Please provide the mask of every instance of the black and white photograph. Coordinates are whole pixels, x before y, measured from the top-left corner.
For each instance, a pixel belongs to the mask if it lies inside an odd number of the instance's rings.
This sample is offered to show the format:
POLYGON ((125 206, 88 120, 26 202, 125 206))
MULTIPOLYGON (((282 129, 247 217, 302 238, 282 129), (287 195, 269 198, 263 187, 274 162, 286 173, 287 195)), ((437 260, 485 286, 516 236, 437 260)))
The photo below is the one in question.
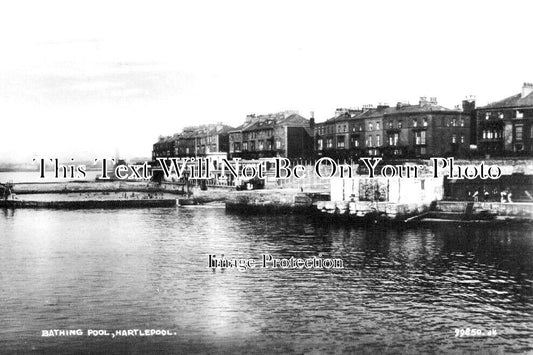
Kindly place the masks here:
POLYGON ((533 88, 532 3, 528 1, 343 1, 286 0, 110 1, 23 0, 0 5, 0 354, 533 354, 533 88))

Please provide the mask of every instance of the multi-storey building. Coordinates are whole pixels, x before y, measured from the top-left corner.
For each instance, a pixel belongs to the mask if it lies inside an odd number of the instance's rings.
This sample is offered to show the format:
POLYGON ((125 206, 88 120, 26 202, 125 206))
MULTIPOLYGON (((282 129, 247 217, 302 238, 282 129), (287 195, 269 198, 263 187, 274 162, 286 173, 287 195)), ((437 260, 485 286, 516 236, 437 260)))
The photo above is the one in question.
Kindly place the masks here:
POLYGON ((166 137, 161 136, 158 141, 153 146, 152 158, 154 160, 159 157, 185 157, 204 156, 213 153, 228 152, 229 144, 229 132, 232 127, 220 123, 184 128, 181 133, 166 137))
POLYGON ((313 155, 311 122, 298 114, 293 112, 281 112, 281 113, 262 115, 248 115, 244 124, 237 128, 229 132, 229 151, 230 157, 239 157, 245 159, 252 159, 274 157, 286 157, 291 159, 308 158, 313 155))
MULTIPOLYGON (((399 104, 394 108, 387 109, 383 115, 383 130, 384 138, 381 153, 386 156, 411 157, 444 156, 462 156, 467 154, 470 148, 470 112, 458 108, 451 110, 438 105, 436 98, 432 98, 428 101, 423 96, 417 105, 399 104)), ((467 101, 463 101, 463 106, 466 110, 467 101)))
POLYGON ((171 157, 175 156, 175 149, 176 145, 177 135, 172 136, 160 136, 157 142, 153 144, 152 160, 156 161, 156 158, 165 157, 171 157))
POLYGON ((340 159, 344 159, 357 156, 363 154, 364 144, 364 124, 363 120, 359 119, 363 111, 359 109, 350 109, 340 108, 335 111, 335 116, 321 123, 315 125, 315 152, 318 157, 325 156, 340 159))
POLYGON ((196 127, 194 135, 190 138, 194 138, 194 155, 199 156, 203 156, 212 153, 228 152, 229 146, 229 133, 233 128, 221 123, 213 124, 196 127))
POLYGON ((417 105, 412 105, 405 103, 399 103, 394 107, 380 104, 377 108, 366 106, 362 111, 342 112, 326 122, 318 124, 315 132, 316 150, 318 156, 327 156, 344 159, 353 159, 363 156, 416 157, 451 155, 458 156, 468 153, 470 142, 470 110, 466 112, 460 109, 450 110, 438 105, 435 98, 427 99, 423 96, 417 105))
POLYGON ((527 155, 531 156, 533 152, 533 83, 524 83, 521 93, 515 95, 479 108, 476 111, 477 125, 477 145, 479 152, 495 156, 512 155, 527 155))
POLYGON ((179 137, 178 143, 176 144, 175 157, 192 157, 197 155, 196 146, 196 135, 197 127, 185 127, 179 137))

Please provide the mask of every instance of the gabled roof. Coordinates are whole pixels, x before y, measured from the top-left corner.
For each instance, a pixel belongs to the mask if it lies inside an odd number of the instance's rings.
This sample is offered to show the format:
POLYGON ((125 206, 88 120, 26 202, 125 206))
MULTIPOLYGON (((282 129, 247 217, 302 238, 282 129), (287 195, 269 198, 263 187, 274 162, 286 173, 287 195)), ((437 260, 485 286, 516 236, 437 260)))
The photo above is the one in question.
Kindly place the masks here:
POLYGON ((277 121, 278 125, 290 127, 308 127, 310 123, 311 122, 307 119, 303 117, 298 114, 292 114, 288 116, 277 121))
POLYGON ((522 98, 522 95, 520 94, 515 95, 496 102, 494 102, 482 107, 480 107, 481 109, 496 108, 529 107, 533 107, 533 92, 528 95, 522 98))

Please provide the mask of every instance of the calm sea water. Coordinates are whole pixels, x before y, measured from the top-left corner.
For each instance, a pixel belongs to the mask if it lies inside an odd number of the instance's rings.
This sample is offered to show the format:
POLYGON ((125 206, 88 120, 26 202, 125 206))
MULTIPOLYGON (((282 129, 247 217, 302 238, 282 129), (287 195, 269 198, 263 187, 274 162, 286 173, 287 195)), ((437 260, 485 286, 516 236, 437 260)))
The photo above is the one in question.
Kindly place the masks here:
POLYGON ((533 234, 531 230, 446 228, 442 227, 399 230, 326 225, 298 216, 247 216, 227 214, 224 209, 197 208, 94 210, 30 210, 0 211, 0 352, 39 352, 116 351, 143 353, 154 351, 177 352, 217 352, 233 350, 240 352, 337 352, 410 353, 479 351, 484 353, 533 352, 533 234), (242 272, 232 269, 214 271, 206 266, 208 253, 233 257, 258 258, 265 252, 280 257, 307 257, 320 254, 344 259, 345 269, 339 271, 252 269, 242 272), (41 337, 42 330, 51 329, 97 329, 136 329, 170 329, 175 335, 167 336, 115 338, 78 336, 60 337, 41 337), (497 336, 455 338, 457 328, 496 329, 497 336))

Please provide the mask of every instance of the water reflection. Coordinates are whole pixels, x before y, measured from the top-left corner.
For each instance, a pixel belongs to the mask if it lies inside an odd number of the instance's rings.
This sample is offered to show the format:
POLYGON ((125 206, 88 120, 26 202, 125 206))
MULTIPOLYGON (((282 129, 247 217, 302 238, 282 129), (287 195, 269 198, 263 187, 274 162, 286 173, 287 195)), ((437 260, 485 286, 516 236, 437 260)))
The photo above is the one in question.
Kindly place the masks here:
POLYGON ((34 210, 3 210, 0 214, 0 272, 2 285, 0 296, 2 328, 0 333, 7 350, 103 350, 111 346, 138 352, 156 349, 213 352, 235 348, 242 351, 357 351, 368 349, 384 352, 472 351, 487 348, 504 351, 533 350, 531 339, 533 300, 533 241, 531 230, 452 228, 383 229, 352 226, 326 225, 308 218, 293 216, 247 216, 227 214, 221 209, 171 209, 64 211, 34 210), (259 258, 264 252, 279 257, 308 257, 320 255, 343 258, 344 270, 281 270, 277 269, 213 270, 207 267, 207 254, 223 254, 229 257, 259 258), (130 338, 119 339, 78 337, 62 338, 41 338, 41 329, 79 329, 171 329, 178 334, 172 337, 130 338), (498 337, 454 339, 454 328, 498 329, 498 337))

